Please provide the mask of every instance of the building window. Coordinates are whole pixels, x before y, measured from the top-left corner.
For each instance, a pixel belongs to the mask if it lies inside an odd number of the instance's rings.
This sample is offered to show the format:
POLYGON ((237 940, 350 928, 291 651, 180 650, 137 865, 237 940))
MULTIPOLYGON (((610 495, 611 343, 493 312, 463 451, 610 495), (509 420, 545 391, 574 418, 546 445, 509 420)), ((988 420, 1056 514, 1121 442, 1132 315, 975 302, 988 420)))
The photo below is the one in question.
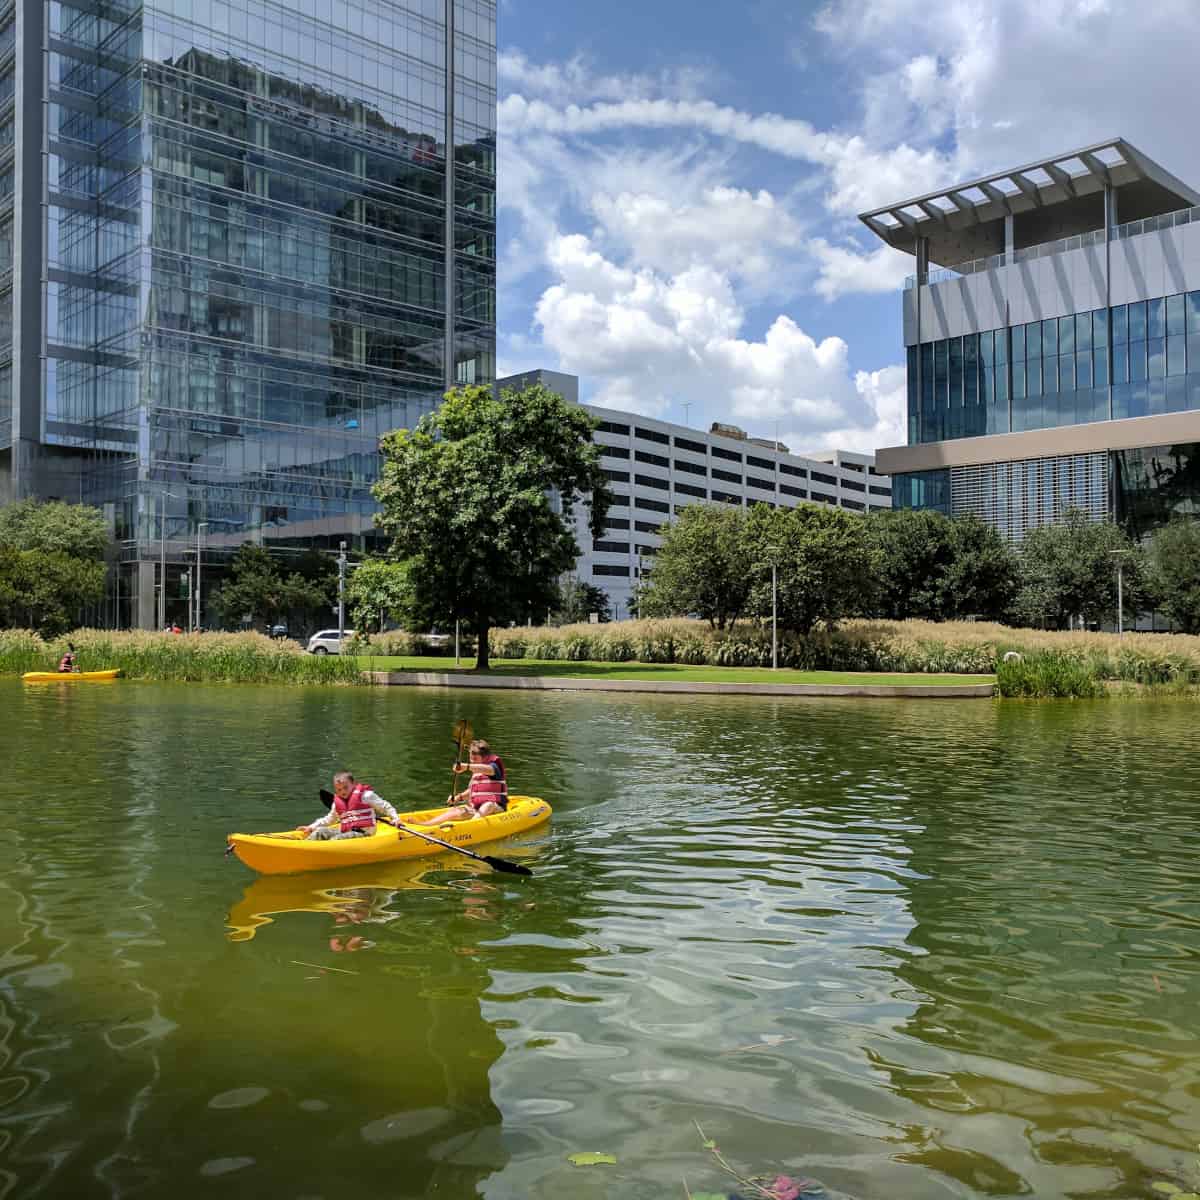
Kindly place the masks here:
POLYGON ((604 457, 625 459, 629 459, 629 449, 626 447, 618 447, 601 444, 601 456, 604 457))
POLYGON ((712 444, 711 449, 713 456, 741 464, 742 460, 742 454, 730 451, 712 444))
POLYGON ((848 479, 841 479, 841 486, 846 489, 861 492, 865 492, 866 488, 865 484, 856 480, 848 479))
POLYGON ((865 503, 850 499, 843 498, 842 503, 842 508, 847 509, 861 511, 865 509, 865 503))
POLYGON ((670 469, 670 461, 667 457, 641 450, 636 450, 635 455, 635 461, 670 469))
POLYGON ((670 439, 668 435, 640 427, 635 427, 635 433, 638 438, 648 441, 664 445, 670 445, 670 439))
POLYGON ((592 570, 593 576, 628 577, 630 572, 628 565, 623 565, 599 563, 595 563, 592 570))
POLYGON ((714 489, 711 492, 711 500, 741 506, 741 497, 714 489))
POLYGON ((670 513, 670 505, 662 502, 645 497, 636 497, 634 507, 636 508, 654 512, 666 513, 670 513))
POLYGON ((598 427, 598 431, 624 436, 628 436, 630 432, 630 426, 606 421, 601 421, 598 427))
POLYGON ((760 478, 753 476, 746 476, 746 482, 749 487, 774 493, 775 486, 774 481, 760 478))
POLYGON ((636 548, 639 555, 650 557, 655 556, 659 548, 651 545, 638 544, 636 548))
POLYGON ((707 468, 701 464, 696 464, 682 460, 676 459, 673 464, 675 469, 696 475, 703 476, 707 476, 707 468))
POLYGON ((639 520, 634 522, 634 527, 637 532, 658 534, 662 528, 661 524, 639 520))
POLYGON ((862 473, 864 469, 862 464, 855 463, 843 460, 838 465, 844 470, 848 470, 862 473))
POLYGON ((638 474, 634 478, 635 483, 640 486, 655 488, 661 490, 669 490, 670 485, 669 480, 638 474))
POLYGON ((885 496, 891 497, 891 488, 877 485, 870 485, 869 489, 870 495, 885 496))
POLYGON ((603 540, 593 540, 593 549, 595 552, 619 554, 627 554, 629 551, 629 543, 603 540))
POLYGON ((676 436, 674 439, 674 444, 676 448, 681 449, 702 455, 706 454, 707 448, 705 444, 676 436))
POLYGON ((602 473, 605 478, 611 482, 617 482, 628 483, 630 480, 630 473, 626 471, 619 471, 607 469, 602 469, 602 473))
POLYGON ((785 484, 780 484, 780 493, 801 499, 807 499, 807 494, 806 490, 785 484))
POLYGON ((620 530, 629 530, 630 526, 629 520, 625 518, 618 518, 616 519, 605 517, 606 527, 605 532, 620 530))
POLYGON ((810 499, 814 501, 836 506, 837 502, 835 497, 827 494, 815 491, 810 491, 810 499))
POLYGON ((618 491, 610 492, 611 496, 611 505, 615 507, 628 507, 629 503, 629 495, 618 491))
POLYGON ((796 467, 788 463, 781 462, 779 465, 780 471, 785 474, 801 478, 807 478, 807 469, 796 467))
POLYGON ((701 499, 707 499, 707 493, 705 489, 677 481, 675 484, 675 489, 676 493, 695 497, 701 499))
POLYGON ((711 473, 713 478, 741 486, 743 482, 742 476, 734 473, 719 469, 713 468, 711 473))
POLYGON ((838 485, 839 481, 836 476, 814 470, 809 474, 812 481, 834 486, 838 485))
POLYGON ((746 460, 747 465, 761 469, 773 471, 775 466, 774 462, 760 458, 755 456, 747 455, 746 460))

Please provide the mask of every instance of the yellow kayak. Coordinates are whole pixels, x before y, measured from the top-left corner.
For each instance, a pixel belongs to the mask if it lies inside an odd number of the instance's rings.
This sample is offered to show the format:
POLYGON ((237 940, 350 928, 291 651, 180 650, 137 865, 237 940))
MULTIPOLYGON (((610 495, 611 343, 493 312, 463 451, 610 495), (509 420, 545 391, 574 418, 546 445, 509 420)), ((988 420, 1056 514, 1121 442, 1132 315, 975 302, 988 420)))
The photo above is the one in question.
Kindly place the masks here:
MULTIPOLYGON (((436 845, 380 822, 371 836, 333 841, 309 841, 299 830, 254 834, 232 833, 226 838, 235 855, 246 865, 261 874, 287 874, 426 857, 447 852, 436 845)), ((551 807, 544 801, 534 797, 510 796, 506 812, 433 827, 422 827, 422 831, 441 840, 467 849, 529 830, 547 821, 551 815, 551 807)), ((436 808, 399 815, 402 822, 427 819, 442 810, 436 808)))
POLYGON ((35 683, 65 681, 75 682, 82 681, 90 682, 111 680, 117 678, 121 673, 120 669, 74 672, 27 672, 21 677, 25 683, 35 683))

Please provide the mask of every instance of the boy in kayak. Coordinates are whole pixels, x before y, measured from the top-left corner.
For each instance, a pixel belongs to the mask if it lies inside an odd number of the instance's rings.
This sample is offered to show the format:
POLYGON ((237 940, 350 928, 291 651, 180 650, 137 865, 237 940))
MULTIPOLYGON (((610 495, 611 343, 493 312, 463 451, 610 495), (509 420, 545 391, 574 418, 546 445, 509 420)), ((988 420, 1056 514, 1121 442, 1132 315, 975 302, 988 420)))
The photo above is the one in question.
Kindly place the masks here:
POLYGON ((455 773, 471 772, 469 787, 461 796, 467 803, 451 807, 423 822, 409 822, 413 824, 437 825, 470 818, 487 816, 506 810, 508 793, 506 772, 503 762, 482 738, 470 743, 468 764, 458 763, 454 768, 455 773))
POLYGON ((68 650, 61 658, 57 669, 59 673, 76 673, 79 669, 76 660, 76 656, 75 649, 72 643, 68 643, 68 650))
POLYGON ((352 773, 343 770, 333 776, 334 801, 328 813, 309 825, 299 827, 299 831, 307 833, 307 840, 336 840, 373 835, 376 828, 376 812, 393 825, 397 823, 398 815, 393 807, 365 784, 356 781, 352 773))

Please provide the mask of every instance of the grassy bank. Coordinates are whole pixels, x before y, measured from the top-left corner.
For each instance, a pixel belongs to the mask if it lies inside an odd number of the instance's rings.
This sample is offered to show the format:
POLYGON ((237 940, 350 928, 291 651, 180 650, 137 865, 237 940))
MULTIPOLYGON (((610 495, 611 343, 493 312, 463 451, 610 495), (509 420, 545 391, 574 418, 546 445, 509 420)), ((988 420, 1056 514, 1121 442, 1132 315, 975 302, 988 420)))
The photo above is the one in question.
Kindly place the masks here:
POLYGON ((202 681, 304 684, 360 682, 360 672, 351 658, 311 656, 294 642, 275 641, 256 633, 214 633, 175 635, 144 631, 77 630, 63 638, 47 641, 27 630, 0 630, 0 675, 18 675, 28 671, 54 670, 69 641, 75 645, 79 667, 83 670, 120 668, 127 678, 188 682, 202 681))
MULTIPOLYGON (((818 630, 809 635, 781 634, 779 641, 780 668, 805 672, 867 672, 894 675, 995 675, 1001 695, 1092 698, 1114 694, 1114 684, 1137 685, 1116 693, 1143 695, 1192 692, 1200 681, 1200 637, 1162 634, 1090 634, 1018 629, 987 622, 849 621, 832 631, 818 630), (1005 655, 1020 656, 1005 663, 1005 655)), ((512 628, 492 631, 489 647, 497 670, 509 663, 634 663, 732 668, 769 668, 771 657, 770 628, 747 622, 721 633, 696 620, 677 619, 568 626, 557 629, 512 628)), ((378 650, 409 655, 405 644, 383 642, 378 650)))
MULTIPOLYGON (((638 680, 668 682, 880 685, 889 686, 947 686, 995 682, 991 675, 868 673, 727 667, 692 666, 680 664, 665 664, 546 661, 524 659, 516 661, 506 660, 495 662, 486 674, 501 676, 544 676, 566 678, 589 678, 622 681, 638 680)), ((471 670, 470 659, 456 668, 453 656, 440 658, 424 656, 361 656, 356 660, 364 670, 403 670, 452 673, 471 670)))

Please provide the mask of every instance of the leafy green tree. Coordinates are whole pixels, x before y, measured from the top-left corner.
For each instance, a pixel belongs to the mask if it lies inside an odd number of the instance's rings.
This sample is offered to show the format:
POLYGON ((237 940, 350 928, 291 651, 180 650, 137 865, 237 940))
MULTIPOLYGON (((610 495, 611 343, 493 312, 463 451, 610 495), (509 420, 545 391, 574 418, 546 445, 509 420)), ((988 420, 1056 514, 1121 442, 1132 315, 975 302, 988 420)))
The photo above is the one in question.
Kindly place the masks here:
POLYGON ((315 582, 294 571, 284 575, 278 559, 261 546, 246 542, 236 551, 230 564, 228 577, 213 593, 212 604, 225 623, 231 625, 239 623, 245 614, 270 625, 293 615, 310 614, 330 606, 331 596, 328 579, 315 582))
POLYGON ((695 504, 685 507, 675 520, 661 528, 662 544, 654 558, 652 570, 638 594, 638 616, 651 617, 690 615, 703 619, 719 631, 734 625, 746 607, 751 585, 748 567, 746 532, 748 516, 744 509, 714 504, 695 504))
MULTIPOLYGON (((1126 534, 1112 523, 1091 521, 1081 510, 1073 509, 1064 514, 1063 523, 1034 530, 1027 535, 1020 552, 1020 587, 1014 603, 1015 616, 1024 624, 1063 628, 1075 615, 1095 624, 1116 615, 1116 561, 1113 551, 1126 552, 1132 564, 1135 549, 1126 534)), ((1126 614, 1135 612, 1139 600, 1135 571, 1130 571, 1124 597, 1126 614)))
POLYGON ((839 620, 871 610, 879 553, 872 547, 865 517, 813 503, 803 503, 792 509, 772 509, 760 504, 750 510, 746 533, 747 557, 753 582, 748 609, 761 618, 769 618, 772 610, 771 565, 776 565, 778 627, 807 635, 819 621, 831 628, 839 620))
POLYGON ((939 606, 945 620, 971 616, 999 620, 1009 612, 1018 587, 1019 565, 1015 551, 997 530, 976 516, 954 517, 949 523, 951 555, 940 581, 941 602, 939 606))
POLYGON ((424 623, 416 616, 409 563, 377 558, 366 558, 353 570, 346 588, 346 598, 351 611, 355 629, 363 632, 373 624, 380 630, 388 616, 406 628, 424 623))
POLYGON ((944 618, 945 576, 953 561, 954 551, 950 519, 932 510, 898 509, 872 514, 867 523, 868 536, 877 556, 877 613, 887 618, 901 620, 912 618, 939 620, 944 618))
POLYGON ((46 637, 57 636, 76 625, 85 607, 99 603, 104 598, 106 571, 104 562, 75 557, 64 553, 22 549, 0 542, 0 625, 34 628, 46 637))
POLYGON ((464 622, 477 637, 477 670, 487 668, 489 629, 552 609, 557 599, 559 577, 573 568, 578 558, 574 524, 575 504, 588 505, 593 534, 600 535, 611 498, 592 437, 596 423, 584 410, 538 384, 497 398, 490 388, 475 386, 451 390, 438 410, 421 418, 415 430, 398 429, 382 438, 383 467, 373 493, 383 508, 378 525, 391 536, 394 554, 409 561, 415 602, 438 623, 464 622))
POLYGON ((611 608, 609 596, 600 588, 580 580, 575 576, 560 585, 560 603, 550 618, 553 625, 563 625, 590 621, 591 612, 597 613, 599 622, 608 622, 611 618, 611 608))
POLYGON ((0 625, 33 627, 48 637, 59 634, 77 624, 85 608, 98 603, 104 598, 106 570, 104 558, 111 541, 101 510, 88 506, 29 499, 0 508, 0 625))
POLYGON ((22 550, 61 554, 84 560, 98 561, 103 559, 111 541, 110 534, 101 511, 92 506, 54 501, 44 502, 27 498, 0 508, 0 543, 22 550))
POLYGON ((1155 603, 1185 634, 1200 634, 1200 523, 1190 518, 1181 518, 1161 527, 1152 535, 1146 554, 1145 568, 1148 590, 1155 603))

